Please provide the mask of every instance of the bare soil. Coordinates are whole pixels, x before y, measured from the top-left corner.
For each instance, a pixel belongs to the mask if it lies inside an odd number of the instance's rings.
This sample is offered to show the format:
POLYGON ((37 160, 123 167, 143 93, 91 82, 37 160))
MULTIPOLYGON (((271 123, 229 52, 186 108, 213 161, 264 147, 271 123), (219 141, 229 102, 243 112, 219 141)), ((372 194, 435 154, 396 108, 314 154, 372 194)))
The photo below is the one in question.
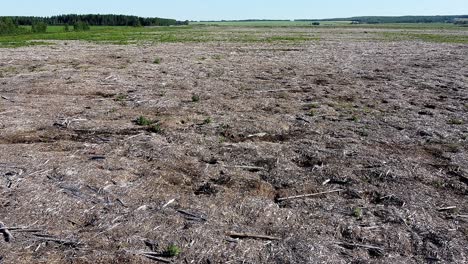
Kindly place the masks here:
POLYGON ((155 252, 176 263, 468 263, 468 66, 468 45, 401 41, 330 39, 293 44, 229 43, 179 43, 155 45, 100 45, 81 42, 59 42, 52 46, 0 50, 0 219, 14 237, 8 242, 0 242, 0 262, 7 263, 155 263, 141 252, 155 252), (276 237, 280 240, 230 237, 230 232, 276 237), (342 191, 315 196, 281 201, 284 197, 338 190, 342 191), (171 258, 163 254, 171 244, 180 247, 181 255, 171 258), (152 126, 139 126, 135 121, 141 115, 152 121, 152 126))

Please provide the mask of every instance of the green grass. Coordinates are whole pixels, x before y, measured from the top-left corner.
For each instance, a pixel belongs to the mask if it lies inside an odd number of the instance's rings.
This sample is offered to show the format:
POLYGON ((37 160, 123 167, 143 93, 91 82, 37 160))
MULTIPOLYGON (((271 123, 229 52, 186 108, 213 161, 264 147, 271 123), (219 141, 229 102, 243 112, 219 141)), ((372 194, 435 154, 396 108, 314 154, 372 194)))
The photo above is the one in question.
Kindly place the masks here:
POLYGON ((393 41, 419 41, 439 43, 457 43, 464 44, 468 43, 468 35, 454 34, 436 33, 438 34, 432 33, 426 33, 404 32, 384 32, 379 34, 386 40, 393 41))
MULTIPOLYGON (((24 33, 13 35, 0 35, 0 48, 13 48, 25 46, 46 45, 53 45, 53 41, 68 41, 77 40, 97 43, 123 45, 146 43, 147 44, 170 43, 194 43, 217 42, 240 43, 288 43, 295 44, 310 41, 317 41, 321 39, 320 35, 327 33, 326 29, 333 29, 332 34, 338 36, 343 34, 361 36, 363 32, 347 30, 351 28, 360 28, 374 34, 378 40, 403 41, 413 40, 418 41, 446 43, 468 43, 468 35, 463 33, 468 27, 460 27, 450 24, 437 23, 427 24, 399 24, 351 25, 349 21, 327 22, 320 22, 321 26, 312 26, 310 22, 286 21, 263 21, 259 22, 224 22, 194 23, 188 26, 150 27, 129 27, 93 26, 90 31, 82 32, 66 32, 63 26, 49 26, 46 33, 24 33), (401 31, 392 31, 397 28, 401 31), (374 29, 380 29, 377 33, 374 29)), ((29 31, 31 27, 23 27, 25 32, 29 31)))
MULTIPOLYGON (((191 22, 190 25, 194 25, 217 26, 230 26, 251 27, 312 27, 312 22, 304 21, 237 21, 239 22, 231 21, 220 21, 218 22, 191 22)), ((349 24, 351 21, 336 21, 330 22, 319 22, 323 25, 330 25, 349 24)))

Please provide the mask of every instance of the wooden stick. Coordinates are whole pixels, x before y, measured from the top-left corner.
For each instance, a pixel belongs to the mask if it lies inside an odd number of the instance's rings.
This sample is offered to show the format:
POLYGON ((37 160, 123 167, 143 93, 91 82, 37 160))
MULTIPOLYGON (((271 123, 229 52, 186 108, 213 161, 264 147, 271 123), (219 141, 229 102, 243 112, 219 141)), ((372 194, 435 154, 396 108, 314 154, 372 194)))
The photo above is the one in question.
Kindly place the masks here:
POLYGON ((334 190, 322 192, 310 194, 307 194, 294 196, 279 198, 278 197, 277 201, 282 201, 296 199, 301 198, 305 198, 309 197, 318 196, 320 195, 333 193, 337 192, 344 191, 343 189, 338 189, 334 190))
POLYGON ((44 240, 59 243, 57 244, 68 245, 74 247, 78 246, 79 244, 79 242, 72 241, 68 240, 64 240, 52 237, 45 235, 39 234, 35 234, 33 235, 37 237, 40 239, 44 240))
POLYGON ((5 242, 10 242, 13 238, 12 234, 11 234, 6 226, 1 222, 0 223, 0 229, 1 227, 0 233, 3 234, 5 242))
POLYGON ((149 259, 165 263, 171 263, 171 261, 167 259, 159 257, 161 254, 154 252, 140 252, 142 253, 137 253, 149 259))
POLYGON ((438 208, 438 211, 447 211, 452 210, 458 208, 455 206, 448 206, 450 207, 438 208))
POLYGON ((0 227, 0 232, 7 230, 9 231, 22 232, 41 232, 44 230, 40 229, 31 229, 20 227, 2 227, 1 229, 0 227))
POLYGON ((231 237, 236 238, 251 238, 255 239, 272 240, 281 240, 281 238, 277 237, 262 235, 258 235, 247 233, 241 233, 231 232, 227 232, 226 234, 231 237))
POLYGON ((369 249, 373 249, 381 251, 384 251, 383 248, 378 247, 370 245, 358 244, 351 243, 337 242, 336 244, 347 247, 359 247, 369 249))
POLYGON ((250 166, 235 165, 233 166, 223 165, 223 167, 230 168, 238 168, 250 170, 265 170, 265 168, 264 167, 250 166))

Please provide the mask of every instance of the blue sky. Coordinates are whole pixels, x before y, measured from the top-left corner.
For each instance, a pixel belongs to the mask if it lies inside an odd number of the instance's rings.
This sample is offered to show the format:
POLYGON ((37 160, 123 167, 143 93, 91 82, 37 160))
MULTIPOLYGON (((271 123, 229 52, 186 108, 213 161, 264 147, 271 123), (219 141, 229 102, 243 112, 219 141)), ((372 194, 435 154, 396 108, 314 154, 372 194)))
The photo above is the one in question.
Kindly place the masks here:
POLYGON ((108 13, 135 15, 147 17, 163 17, 180 19, 199 20, 239 19, 258 18, 284 19, 311 18, 326 18, 371 15, 433 15, 468 14, 468 0, 316 0, 223 0, 166 0, 162 1, 154 0, 23 0, 9 1, 0 0, 0 16, 9 15, 24 15, 45 16, 74 13, 83 14, 93 13, 110 14, 108 13))

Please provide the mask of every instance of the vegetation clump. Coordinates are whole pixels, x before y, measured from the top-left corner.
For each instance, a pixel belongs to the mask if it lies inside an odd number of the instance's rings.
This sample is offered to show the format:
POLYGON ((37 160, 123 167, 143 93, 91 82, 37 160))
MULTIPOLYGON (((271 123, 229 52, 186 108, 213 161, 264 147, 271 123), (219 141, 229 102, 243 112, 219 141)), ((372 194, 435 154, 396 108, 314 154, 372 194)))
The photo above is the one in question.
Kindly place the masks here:
POLYGON ((18 32, 18 27, 11 18, 7 17, 2 17, 4 18, 0 18, 0 35, 13 34, 18 32))
POLYGON ((31 32, 34 33, 46 33, 47 29, 47 24, 45 22, 39 21, 33 22, 31 32))
POLYGON ((179 255, 180 255, 181 251, 181 250, 177 245, 173 245, 173 244, 169 246, 168 247, 166 250, 164 255, 166 255, 168 257, 175 257, 179 255))
POLYGON ((140 126, 148 126, 154 123, 154 122, 147 118, 143 116, 141 116, 136 119, 135 123, 140 126))
POLYGON ((90 27, 88 23, 87 22, 79 21, 77 22, 73 25, 74 29, 74 31, 78 32, 83 31, 89 31, 90 29, 90 27))
POLYGON ((192 97, 192 102, 199 102, 200 100, 200 96, 196 94, 193 94, 192 97))

